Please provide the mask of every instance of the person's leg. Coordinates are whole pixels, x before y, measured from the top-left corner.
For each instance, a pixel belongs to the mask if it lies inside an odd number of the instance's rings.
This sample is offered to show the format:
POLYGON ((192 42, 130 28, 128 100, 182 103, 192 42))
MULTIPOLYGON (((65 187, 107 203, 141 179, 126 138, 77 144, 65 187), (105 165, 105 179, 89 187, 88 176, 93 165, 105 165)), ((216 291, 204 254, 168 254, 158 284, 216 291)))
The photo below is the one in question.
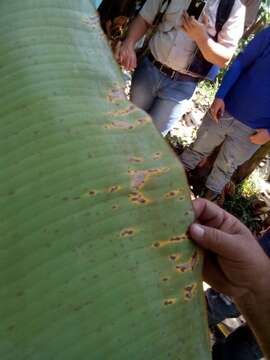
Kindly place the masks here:
POLYGON ((217 123, 214 121, 209 113, 207 113, 204 118, 202 123, 197 133, 196 139, 192 145, 188 148, 179 156, 186 170, 194 170, 201 160, 210 155, 215 148, 223 142, 225 138, 229 128, 232 122, 231 118, 225 113, 222 119, 217 123))
POLYGON ((172 128, 176 121, 180 119, 185 114, 188 104, 189 100, 183 100, 182 102, 178 103, 174 101, 170 100, 162 99, 158 97, 154 101, 152 106, 150 109, 149 113, 156 127, 161 133, 164 138, 172 128))
POLYGON ((135 71, 132 78, 130 93, 130 100, 137 106, 145 111, 149 113, 151 107, 155 98, 158 86, 160 82, 160 77, 159 70, 145 57, 139 65, 135 71))
POLYGON ((224 186, 230 181, 231 177, 236 169, 242 164, 250 158, 257 150, 261 146, 251 143, 249 137, 254 133, 254 129, 248 127, 237 120, 233 120, 233 123, 227 136, 220 150, 211 172, 206 182, 206 187, 212 191, 220 194, 223 190, 224 186))
POLYGON ((168 76, 161 73, 161 79, 156 96, 155 100, 149 112, 157 129, 161 132, 163 136, 166 136, 168 132, 172 129, 177 120, 180 120, 186 111, 193 94, 196 88, 197 83, 191 81, 177 80, 171 80, 168 76))

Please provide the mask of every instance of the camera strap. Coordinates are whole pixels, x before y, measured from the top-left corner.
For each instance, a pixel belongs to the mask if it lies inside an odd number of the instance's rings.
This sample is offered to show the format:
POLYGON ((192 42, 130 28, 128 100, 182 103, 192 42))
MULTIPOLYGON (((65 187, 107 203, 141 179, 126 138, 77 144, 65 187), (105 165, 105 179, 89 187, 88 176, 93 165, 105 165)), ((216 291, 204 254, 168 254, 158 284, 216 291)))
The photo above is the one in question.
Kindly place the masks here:
POLYGON ((153 28, 157 27, 162 21, 165 14, 171 2, 171 0, 162 0, 159 10, 154 19, 152 24, 153 28))
POLYGON ((221 31, 223 26, 229 18, 230 15, 235 2, 235 0, 221 0, 218 7, 216 19, 216 26, 215 24, 216 30, 216 37, 217 37, 219 32, 221 31))

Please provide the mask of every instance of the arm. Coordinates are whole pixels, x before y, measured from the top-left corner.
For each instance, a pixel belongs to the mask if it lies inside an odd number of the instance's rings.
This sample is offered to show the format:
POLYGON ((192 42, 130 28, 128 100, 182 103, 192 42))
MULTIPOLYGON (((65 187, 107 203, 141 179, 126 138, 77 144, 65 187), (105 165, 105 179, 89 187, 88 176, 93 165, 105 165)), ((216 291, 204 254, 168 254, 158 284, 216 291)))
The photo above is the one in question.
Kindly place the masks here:
POLYGON ((201 224, 193 224, 190 228, 190 234, 196 243, 205 250, 205 254, 203 274, 206 281, 217 290, 230 296, 232 296, 239 309, 243 314, 252 329, 266 356, 270 357, 270 289, 269 284, 270 264, 270 260, 259 245, 257 241, 245 226, 235 218, 216 205, 204 199, 197 199, 193 203, 197 221, 201 224))
POLYGON ((147 31, 153 22, 155 17, 159 10, 160 6, 161 0, 147 0, 144 5, 139 14, 134 20, 131 24, 128 32, 126 40, 122 43, 119 51, 116 57, 120 64, 128 70, 133 70, 137 65, 137 59, 136 54, 134 49, 136 44, 142 37, 147 31))
POLYGON ((252 65, 265 49, 269 42, 270 28, 267 29, 259 33, 247 46, 242 53, 238 56, 224 76, 222 83, 216 95, 217 98, 224 99, 231 88, 235 84, 242 72, 242 71, 252 65))
POLYGON ((205 14, 202 23, 191 18, 185 12, 184 19, 189 23, 188 28, 184 29, 187 33, 196 43, 206 60, 213 64, 223 67, 227 65, 231 59, 237 46, 239 41, 242 36, 244 28, 245 14, 246 9, 240 0, 236 0, 229 17, 218 34, 216 39, 214 41, 208 34, 208 22, 207 16, 212 10, 206 6, 204 13, 205 14))
POLYGON ((221 85, 216 95, 216 97, 214 101, 211 106, 210 111, 213 118, 216 122, 218 122, 220 117, 223 116, 225 109, 225 104, 224 99, 231 88, 236 82, 241 74, 243 67, 241 63, 237 58, 233 63, 230 68, 226 73, 224 77, 221 85))
MULTIPOLYGON (((213 103, 210 110, 213 117, 218 122, 218 114, 222 115, 225 109, 224 99, 230 90, 234 85, 237 81, 243 71, 247 68, 251 66, 262 53, 269 42, 270 28, 268 28, 258 34, 247 46, 242 53, 238 56, 224 76, 222 83, 216 95, 216 98, 213 103)), ((269 141, 269 130, 261 129, 257 133, 251 137, 251 142, 261 145, 269 141)))
POLYGON ((238 60, 240 59, 236 59, 233 63, 230 68, 226 73, 222 81, 222 83, 216 95, 216 98, 223 99, 224 99, 232 87, 237 81, 240 76, 243 69, 242 62, 238 60))
POLYGON ((135 45, 141 38, 146 32, 150 26, 144 19, 142 16, 138 15, 131 24, 128 32, 127 37, 123 42, 115 55, 118 61, 125 69, 130 70, 134 70, 137 65, 137 58, 135 50, 135 45))
POLYGON ((205 59, 211 63, 222 67, 226 66, 230 60, 233 54, 234 50, 223 45, 215 41, 208 35, 207 30, 206 23, 206 19, 204 19, 204 23, 194 19, 194 17, 191 17, 184 11, 182 19, 182 27, 185 32, 194 40, 202 53, 205 59))
POLYGON ((247 322, 250 326, 254 333, 260 345, 262 350, 267 357, 267 359, 270 358, 270 327, 269 323, 270 319, 270 299, 269 282, 269 278, 266 284, 261 282, 256 287, 256 292, 247 294, 247 295, 240 298, 235 299, 235 302, 239 310, 244 316, 247 322))
POLYGON ((138 15, 131 24, 129 28, 127 36, 124 42, 126 43, 130 46, 134 48, 136 44, 142 37, 147 31, 150 26, 151 25, 147 23, 141 15, 138 15))

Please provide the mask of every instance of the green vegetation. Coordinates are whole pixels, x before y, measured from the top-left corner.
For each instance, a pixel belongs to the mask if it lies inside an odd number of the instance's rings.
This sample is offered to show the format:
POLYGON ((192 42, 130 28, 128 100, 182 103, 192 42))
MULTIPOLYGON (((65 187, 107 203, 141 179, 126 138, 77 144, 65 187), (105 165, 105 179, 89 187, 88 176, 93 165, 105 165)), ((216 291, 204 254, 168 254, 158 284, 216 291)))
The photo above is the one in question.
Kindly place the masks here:
POLYGON ((250 177, 236 187, 235 193, 230 197, 227 198, 224 203, 224 209, 231 213, 244 223, 254 234, 259 234, 262 229, 262 220, 254 214, 253 204, 257 200, 259 191, 254 182, 250 177))

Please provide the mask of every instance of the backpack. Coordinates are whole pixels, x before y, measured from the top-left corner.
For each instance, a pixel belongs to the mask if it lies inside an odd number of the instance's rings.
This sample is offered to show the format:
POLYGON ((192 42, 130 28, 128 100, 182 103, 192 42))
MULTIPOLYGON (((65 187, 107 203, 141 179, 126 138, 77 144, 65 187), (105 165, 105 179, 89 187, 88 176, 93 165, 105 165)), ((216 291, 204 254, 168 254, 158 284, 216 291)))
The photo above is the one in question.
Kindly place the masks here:
MULTIPOLYGON (((187 70, 193 73, 200 75, 200 77, 205 79, 214 80, 220 69, 217 65, 214 65, 206 60, 203 56, 201 52, 197 46, 195 51, 193 59, 187 70)), ((219 32, 221 31, 223 26, 228 19, 230 15, 235 2, 235 0, 220 0, 217 12, 215 28, 216 28, 216 34, 213 40, 217 41, 219 32)))

